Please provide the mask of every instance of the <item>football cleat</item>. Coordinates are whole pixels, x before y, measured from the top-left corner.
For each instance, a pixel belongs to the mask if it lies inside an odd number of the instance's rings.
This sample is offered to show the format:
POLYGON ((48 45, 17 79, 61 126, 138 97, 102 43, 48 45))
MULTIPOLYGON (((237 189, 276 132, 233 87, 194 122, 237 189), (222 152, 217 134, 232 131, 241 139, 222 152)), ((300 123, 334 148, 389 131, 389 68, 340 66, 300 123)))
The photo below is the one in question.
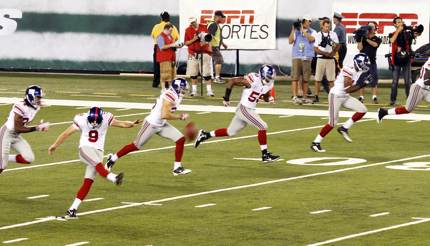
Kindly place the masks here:
POLYGON ((347 129, 342 126, 338 128, 337 129, 337 130, 343 137, 347 142, 351 143, 352 141, 352 140, 349 135, 348 133, 348 129, 347 129))
POLYGON ((211 97, 215 97, 214 93, 213 92, 209 92, 208 91, 207 96, 211 97))
POLYGON ((75 219, 79 218, 77 216, 77 210, 75 209, 70 209, 66 211, 66 215, 63 217, 61 218, 66 219, 75 219))
POLYGON ((123 181, 124 175, 124 173, 120 173, 116 176, 115 180, 115 184, 117 185, 121 185, 123 181))
POLYGON ((315 95, 315 97, 313 101, 315 103, 319 103, 320 102, 319 97, 320 96, 315 95))
POLYGON ((209 132, 205 132, 202 128, 201 130, 199 130, 197 137, 196 136, 194 147, 196 148, 203 142, 210 138, 211 138, 211 136, 209 132))
POLYGON ((189 169, 185 169, 181 166, 172 171, 172 174, 175 176, 181 175, 185 175, 190 173, 193 171, 189 169))
POLYGON ((322 149, 321 145, 320 143, 312 142, 311 147, 312 150, 316 152, 321 152, 319 153, 323 152, 326 152, 326 150, 322 149))
POLYGON ((357 99, 362 103, 364 103, 364 98, 365 97, 361 96, 357 99))
POLYGON ((388 115, 388 110, 383 108, 379 108, 378 111, 377 122, 380 123, 385 116, 388 115))
POLYGON ((265 163, 272 162, 280 159, 280 156, 276 155, 271 154, 273 153, 268 152, 262 155, 262 162, 265 163))
POLYGON ((105 169, 108 169, 106 170, 111 171, 113 167, 113 166, 115 163, 116 162, 112 160, 112 158, 113 154, 111 153, 109 153, 107 158, 107 162, 105 164, 105 169))
POLYGON ((373 100, 374 104, 379 104, 377 97, 374 97, 373 100))

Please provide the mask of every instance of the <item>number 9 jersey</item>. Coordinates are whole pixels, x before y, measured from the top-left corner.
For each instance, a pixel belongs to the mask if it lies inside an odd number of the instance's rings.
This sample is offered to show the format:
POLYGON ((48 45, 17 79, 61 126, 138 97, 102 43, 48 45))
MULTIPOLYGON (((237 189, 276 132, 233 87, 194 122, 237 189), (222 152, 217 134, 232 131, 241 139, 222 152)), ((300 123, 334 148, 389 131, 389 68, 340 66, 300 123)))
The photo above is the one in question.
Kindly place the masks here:
POLYGON ((92 147, 99 150, 104 150, 105 140, 108 128, 111 124, 113 119, 113 114, 104 111, 103 116, 103 120, 99 126, 95 128, 87 121, 88 113, 84 113, 78 114, 74 117, 73 124, 74 128, 81 131, 81 134, 79 148, 86 146, 92 147))
POLYGON ((248 73, 250 74, 244 76, 245 79, 250 83, 251 87, 249 88, 244 88, 243 91, 240 103, 241 104, 246 107, 251 109, 255 109, 260 97, 270 91, 271 91, 274 85, 274 81, 273 80, 266 84, 263 84, 263 83, 258 73, 248 73))

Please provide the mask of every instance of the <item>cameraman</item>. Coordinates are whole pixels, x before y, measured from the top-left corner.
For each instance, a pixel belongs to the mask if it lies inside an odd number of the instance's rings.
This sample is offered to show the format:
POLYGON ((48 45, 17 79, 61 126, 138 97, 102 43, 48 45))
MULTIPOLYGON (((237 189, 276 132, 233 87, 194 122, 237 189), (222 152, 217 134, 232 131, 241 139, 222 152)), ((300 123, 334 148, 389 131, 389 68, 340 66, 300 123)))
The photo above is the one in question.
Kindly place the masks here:
MULTIPOLYGON (((369 57, 370 63, 369 72, 365 73, 360 76, 359 81, 369 79, 369 84, 372 89, 372 95, 373 93, 372 99, 375 104, 378 104, 377 93, 378 78, 376 58, 377 50, 382 42, 382 39, 375 35, 378 29, 377 23, 373 21, 368 23, 368 31, 367 36, 361 38, 361 40, 357 43, 357 47, 361 53, 365 53, 369 57)), ((359 100, 364 103, 364 87, 360 91, 360 95, 359 100)))
POLYGON ((397 97, 397 91, 400 74, 401 70, 404 78, 406 96, 410 95, 409 94, 409 90, 411 82, 411 45, 415 36, 409 31, 405 31, 405 26, 403 20, 399 17, 394 17, 393 22, 394 26, 397 30, 389 35, 390 41, 392 48, 391 60, 393 67, 393 77, 391 89, 390 105, 392 106, 395 105, 397 97))
POLYGON ((310 17, 303 17, 301 21, 294 23, 291 32, 289 36, 289 44, 293 44, 292 51, 292 87, 293 103, 295 104, 308 103, 312 103, 307 99, 308 89, 308 81, 310 80, 311 72, 311 64, 312 60, 315 55, 313 48, 316 34, 316 31, 310 28, 312 21, 310 17), (297 97, 298 91, 298 86, 300 78, 302 78, 303 101, 297 97))
POLYGON ((329 20, 322 20, 322 29, 316 36, 314 46, 314 50, 317 55, 316 71, 315 76, 315 98, 314 102, 319 102, 319 95, 321 82, 325 74, 329 82, 331 88, 335 79, 336 71, 335 72, 336 66, 334 57, 337 52, 339 48, 339 43, 337 35, 332 31, 330 31, 330 26, 331 24, 329 20))
POLYGON ((213 97, 214 95, 211 85, 212 79, 211 73, 212 69, 212 48, 209 42, 212 40, 212 36, 208 34, 206 28, 202 25, 198 25, 196 17, 190 17, 189 20, 190 25, 185 31, 185 38, 184 42, 188 49, 187 72, 187 76, 190 76, 191 79, 192 89, 190 96, 195 96, 197 93, 197 77, 199 74, 199 70, 206 85, 207 95, 213 97), (203 68, 200 67, 203 62, 203 68), (200 59, 203 59, 201 63, 200 59))

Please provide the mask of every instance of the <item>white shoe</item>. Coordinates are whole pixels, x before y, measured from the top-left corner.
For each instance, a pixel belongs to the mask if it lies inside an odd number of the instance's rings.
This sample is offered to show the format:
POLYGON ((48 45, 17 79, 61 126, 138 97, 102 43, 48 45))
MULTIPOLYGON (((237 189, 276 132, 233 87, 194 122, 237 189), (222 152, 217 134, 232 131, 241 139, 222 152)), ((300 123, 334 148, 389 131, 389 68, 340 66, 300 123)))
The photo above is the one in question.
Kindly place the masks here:
POLYGON ((185 169, 181 166, 172 171, 172 174, 175 176, 188 174, 192 172, 193 171, 189 169, 185 169))

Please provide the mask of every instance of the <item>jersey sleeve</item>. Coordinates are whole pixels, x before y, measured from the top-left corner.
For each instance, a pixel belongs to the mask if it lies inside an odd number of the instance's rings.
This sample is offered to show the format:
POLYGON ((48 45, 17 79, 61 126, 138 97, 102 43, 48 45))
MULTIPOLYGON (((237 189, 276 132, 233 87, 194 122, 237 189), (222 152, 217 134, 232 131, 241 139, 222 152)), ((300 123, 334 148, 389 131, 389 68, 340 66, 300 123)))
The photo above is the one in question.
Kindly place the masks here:
POLYGON ((342 75, 350 78, 353 78, 354 72, 355 71, 351 70, 353 69, 347 66, 345 66, 342 70, 342 75))
POLYGON ((251 83, 251 84, 255 82, 256 78, 256 77, 254 73, 250 73, 246 75, 245 74, 245 79, 251 83))
POLYGON ((106 113, 106 117, 108 120, 107 119, 108 126, 111 126, 112 122, 114 118, 113 114, 109 112, 106 113))
POLYGON ((162 98, 165 100, 166 100, 173 103, 177 100, 177 96, 176 96, 170 91, 166 91, 163 96, 162 98))
POLYGON ((80 114, 79 114, 74 117, 72 126, 76 129, 79 130, 81 130, 82 118, 84 117, 80 114))
POLYGON ((16 104, 15 103, 13 107, 13 111, 16 115, 17 114, 21 116, 24 116, 24 110, 23 106, 18 103, 17 103, 16 104))

